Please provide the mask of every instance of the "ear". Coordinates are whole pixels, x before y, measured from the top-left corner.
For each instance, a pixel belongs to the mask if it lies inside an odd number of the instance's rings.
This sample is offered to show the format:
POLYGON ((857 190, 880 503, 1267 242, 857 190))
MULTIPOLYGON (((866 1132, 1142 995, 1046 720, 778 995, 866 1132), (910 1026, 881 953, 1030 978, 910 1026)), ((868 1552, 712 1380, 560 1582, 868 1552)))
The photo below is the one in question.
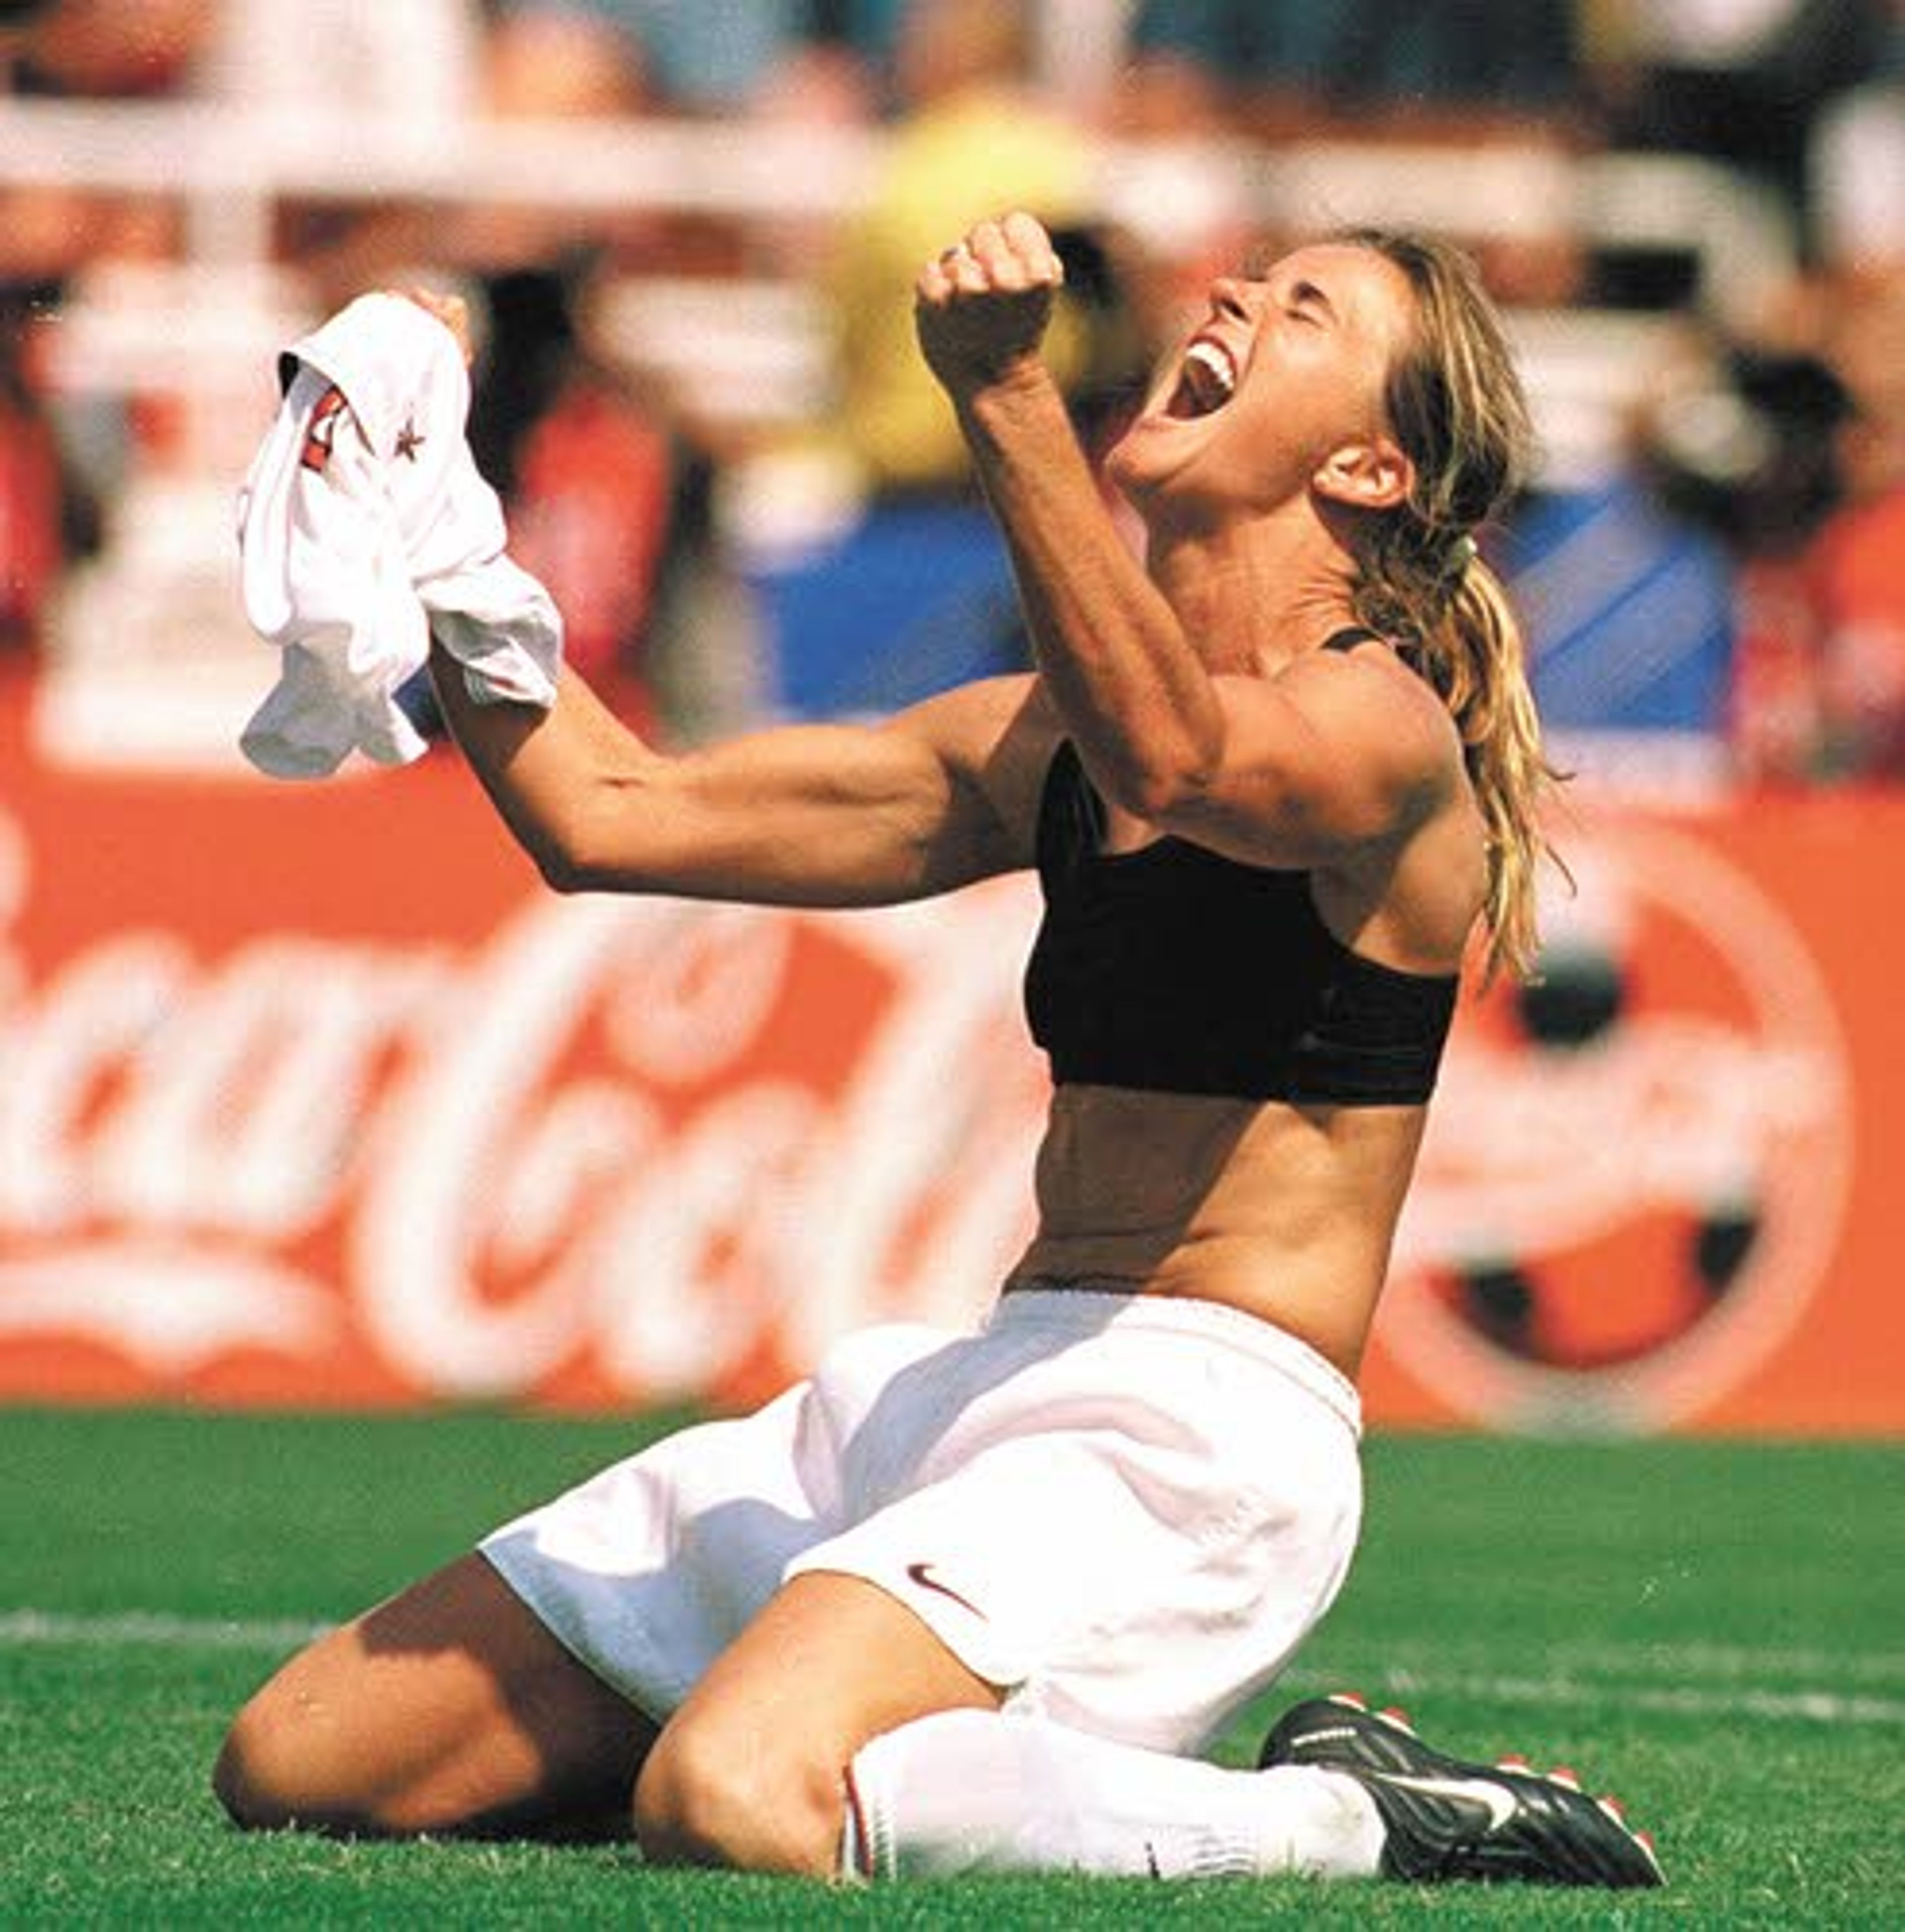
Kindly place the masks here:
POLYGON ((1371 510, 1388 509, 1408 500, 1414 479, 1412 461, 1395 442, 1379 436, 1371 441, 1343 445, 1332 452, 1312 476, 1312 486, 1321 494, 1345 506, 1371 510))

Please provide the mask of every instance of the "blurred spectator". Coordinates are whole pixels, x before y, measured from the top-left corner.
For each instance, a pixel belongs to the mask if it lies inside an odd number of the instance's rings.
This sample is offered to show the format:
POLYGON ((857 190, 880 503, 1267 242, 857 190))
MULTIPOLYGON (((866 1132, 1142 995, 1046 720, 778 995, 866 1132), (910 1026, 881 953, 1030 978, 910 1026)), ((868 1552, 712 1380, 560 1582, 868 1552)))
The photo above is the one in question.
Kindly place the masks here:
POLYGON ((1685 750, 1692 769, 1723 770, 1730 710, 1737 702, 1745 581, 1774 569, 1824 514, 1837 494, 1828 454, 1832 422, 1844 405, 1828 375, 1804 358, 1739 352, 1690 337, 1647 403, 1630 461, 1612 460, 1556 488, 1536 488, 1517 506, 1506 536, 1513 589, 1529 634, 1535 693, 1550 729, 1562 734, 1624 734, 1632 744, 1685 750))
POLYGON ((1190 68, 1212 83, 1245 128, 1268 138, 1325 132, 1370 137, 1449 132, 1466 140, 1487 134, 1492 124, 1576 114, 1585 100, 1574 55, 1573 0, 1141 0, 1130 34, 1138 59, 1190 68))
POLYGON ((14 52, 16 92, 79 98, 129 99, 172 93, 184 86, 217 25, 221 0, 46 0, 29 10, 14 52))
POLYGON ((1713 532, 1742 558, 1791 556, 1804 548, 1841 501, 1845 490, 1838 440, 1852 405, 1843 384, 1820 357, 1802 349, 1720 341, 1690 351, 1664 383, 1645 426, 1643 448, 1646 470, 1669 508, 1713 532))
MULTIPOLYGON (((640 18, 647 10, 619 0, 502 0, 489 35, 485 101, 488 112, 500 119, 632 122, 681 112, 681 104, 669 97, 660 57, 640 18)), ((734 272, 745 253, 742 224, 698 218, 675 211, 634 206, 614 218, 522 206, 471 211, 458 224, 460 254, 492 267, 550 260, 561 250, 608 243, 624 267, 670 272, 734 272)), ((673 7, 670 14, 716 22, 728 19, 728 9, 673 7)))
POLYGON ((1608 118, 1610 138, 1617 145, 1641 150, 1689 152, 1725 161, 1768 182, 1780 193, 1796 220, 1805 217, 1805 160, 1813 124, 1826 100, 1866 79, 1883 56, 1891 23, 1892 0, 1586 0, 1592 59, 1608 118))
MULTIPOLYGON (((1091 154, 1083 130, 1046 108, 1025 85, 1028 46, 1025 10, 1010 0, 912 0, 901 21, 895 73, 898 109, 880 175, 862 209, 844 226, 829 280, 837 332, 838 432, 866 487, 874 493, 963 490, 968 472, 965 452, 956 424, 917 352, 910 325, 908 292, 923 261, 984 216, 1012 206, 1031 210, 1056 228, 1076 224, 1090 182, 1091 154)), ((1063 310, 1048 352, 1062 381, 1076 376, 1083 360, 1082 326, 1075 310, 1063 310)))
POLYGON ((588 0, 588 4, 618 20, 645 50, 658 94, 671 110, 692 114, 734 116, 748 112, 772 79, 803 47, 809 25, 806 0, 722 0, 721 5, 683 5, 680 0, 588 0))
MULTIPOLYGON (((196 70, 199 97, 251 112, 329 119, 342 140, 368 124, 384 140, 404 142, 427 152, 476 110, 480 98, 485 22, 475 0, 228 0, 196 70)), ((313 305, 328 312, 362 290, 435 259, 443 226, 437 212, 416 203, 380 201, 344 205, 286 203, 279 210, 278 248, 308 284, 313 305)))
POLYGON ((751 467, 756 497, 737 519, 752 568, 751 584, 771 636, 778 704, 796 716, 886 712, 963 680, 1022 666, 1027 646, 1008 557, 973 487, 968 454, 951 412, 920 357, 910 320, 910 288, 922 263, 980 220, 1012 206, 1031 209, 1052 226, 1068 273, 1047 350, 1088 444, 1097 441, 1142 369, 1141 320, 1130 297, 1124 242, 1085 220, 1095 162, 1090 136, 1029 83, 1030 10, 999 0, 914 0, 898 13, 893 58, 894 119, 869 196, 836 239, 825 282, 835 320, 835 412, 820 453, 778 451, 751 467))
POLYGON ((496 9, 496 31, 513 60, 526 45, 545 61, 560 62, 572 80, 586 72, 608 86, 602 104, 610 111, 625 111, 630 103, 614 99, 616 70, 638 74, 640 100, 669 113, 730 116, 749 112, 784 67, 803 54, 815 26, 810 0, 721 0, 716 4, 684 4, 684 0, 502 0, 496 9))
POLYGON ((646 46, 610 9, 569 4, 569 0, 500 0, 488 37, 487 104, 494 114, 527 118, 613 118, 650 111, 657 104, 646 46))
MULTIPOLYGON (((1849 405, 1832 442, 1840 500, 1801 556, 1790 650, 1797 646, 1810 664, 1810 735, 1801 769, 1816 778, 1905 778, 1905 262, 1889 273, 1834 280, 1822 309, 1819 352, 1843 388, 1849 405)), ((1752 748, 1760 770, 1785 776, 1777 761, 1752 748)))
POLYGON ((261 112, 276 110, 399 124, 425 142, 470 112, 476 101, 485 23, 477 0, 226 0, 199 67, 198 92, 261 112))
POLYGON ((1882 272, 1905 263, 1905 0, 1892 0, 1883 39, 1870 74, 1826 101, 1814 119, 1805 158, 1805 183, 1812 243, 1821 266, 1837 273, 1882 272))
POLYGON ((1723 536, 1737 561, 1736 622, 1730 725, 1738 770, 1751 783, 1778 784, 1905 777, 1905 269, 1891 275, 1815 279, 1798 293, 1768 343, 1725 345, 1667 390, 1651 419, 1647 452, 1664 499, 1723 536))
POLYGON ((839 127, 861 127, 874 121, 880 110, 878 76, 874 65, 849 44, 837 40, 817 38, 807 43, 773 70, 750 100, 751 114, 756 120, 839 127))
MULTIPOLYGON (((64 567, 96 550, 104 535, 104 492, 120 484, 132 439, 164 443, 173 434, 177 412, 172 398, 156 392, 98 410, 76 436, 71 417, 55 418, 39 367, 48 338, 42 325, 59 317, 79 278, 101 262, 148 262, 170 258, 176 250, 179 214, 168 198, 31 184, 0 188, 0 638, 10 645, 45 644, 53 592, 64 567)), ((32 99, 142 101, 188 92, 217 24, 218 0, 45 0, 0 12, 0 63, 8 92, 32 99)))
MULTIPOLYGON (((484 113, 498 120, 604 122, 633 120, 657 111, 658 104, 644 47, 615 21, 592 8, 570 6, 565 0, 502 0, 486 40, 481 93, 484 113)), ((631 265, 667 260, 670 224, 653 209, 633 207, 610 220, 550 207, 518 206, 464 208, 448 224, 442 242, 449 255, 474 272, 496 274, 552 262, 567 250, 607 245, 631 265)))
MULTIPOLYGON (((218 22, 218 0, 44 0, 38 7, 18 8, 0 35, 8 91, 22 96, 66 99, 143 100, 186 92, 218 22)), ((174 253, 177 213, 164 198, 92 193, 58 187, 0 189, 0 272, 62 278, 103 255, 134 260, 163 259, 174 253)))
POLYGON ((1571 201, 1550 188, 1574 152, 1600 139, 1592 86, 1577 54, 1576 0, 1139 0, 1130 29, 1133 56, 1117 104, 1120 127, 1128 134, 1198 136, 1224 129, 1271 144, 1304 140, 1371 144, 1392 142, 1510 148, 1530 158, 1526 189, 1509 221, 1492 224, 1481 209, 1467 236, 1496 298, 1514 305, 1558 306, 1579 294, 1586 260, 1571 223, 1571 201), (1553 220, 1545 229, 1529 218, 1544 206, 1553 220))
MULTIPOLYGON (((817 38, 776 70, 753 100, 753 122, 777 136, 797 130, 826 136, 867 129, 875 122, 881 109, 878 79, 874 62, 843 40, 817 38)), ((829 256, 840 223, 838 212, 829 208, 794 212, 777 208, 762 211, 739 224, 745 232, 745 257, 749 264, 792 283, 811 285, 829 256)))
POLYGON ((0 288, 0 654, 38 652, 50 600, 64 566, 96 549, 100 536, 100 506, 70 466, 40 392, 34 362, 40 338, 40 322, 52 309, 51 291, 12 284, 0 288))
MULTIPOLYGON (((477 0, 45 0, 28 20, 0 35, 16 93, 72 100, 188 99, 260 114, 334 122, 341 141, 368 124, 426 146, 474 104, 484 24, 477 0)), ((30 272, 67 275, 106 262, 171 261, 178 255, 180 208, 170 199, 34 188, 0 200, 0 267, 33 254, 30 272)), ((425 210, 376 205, 282 208, 279 250, 311 283, 314 302, 328 308, 416 256, 430 218, 425 210)))
POLYGON ((594 262, 578 259, 550 270, 524 269, 494 277, 488 286, 488 340, 477 369, 470 436, 479 466, 504 497, 514 556, 547 585, 565 616, 566 657, 617 712, 637 728, 670 739, 699 734, 711 710, 723 708, 713 688, 730 676, 732 640, 704 618, 711 574, 708 464, 650 396, 639 389, 598 345, 592 302, 594 262))

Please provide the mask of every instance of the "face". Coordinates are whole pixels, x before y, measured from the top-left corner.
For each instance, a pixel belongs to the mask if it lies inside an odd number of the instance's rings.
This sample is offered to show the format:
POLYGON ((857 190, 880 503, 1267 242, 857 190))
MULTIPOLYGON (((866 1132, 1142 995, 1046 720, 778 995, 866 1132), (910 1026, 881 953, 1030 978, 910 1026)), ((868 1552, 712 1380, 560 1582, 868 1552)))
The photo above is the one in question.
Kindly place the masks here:
POLYGON ((1112 477, 1145 514, 1222 514, 1261 512, 1314 488, 1381 506, 1407 489, 1407 466, 1386 425, 1383 398, 1387 374, 1408 338, 1414 299, 1403 272, 1372 249, 1328 243, 1296 250, 1258 275, 1220 279, 1210 290, 1208 311, 1180 350, 1162 366, 1142 412, 1111 454, 1112 477))

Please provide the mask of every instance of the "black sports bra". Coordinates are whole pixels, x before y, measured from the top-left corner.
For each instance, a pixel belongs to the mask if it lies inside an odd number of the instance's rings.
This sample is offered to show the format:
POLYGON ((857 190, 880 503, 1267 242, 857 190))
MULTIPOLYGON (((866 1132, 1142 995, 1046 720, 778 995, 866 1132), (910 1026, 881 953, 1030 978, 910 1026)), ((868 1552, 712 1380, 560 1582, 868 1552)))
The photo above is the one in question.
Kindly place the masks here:
MULTIPOLYGON (((1172 836, 1123 855, 1102 853, 1106 813, 1069 740, 1054 754, 1042 796, 1036 854, 1046 910, 1026 971, 1024 999, 1034 1037, 1049 1055, 1054 1082, 1328 1105, 1418 1104, 1431 1095, 1457 996, 1458 976, 1411 974, 1358 955, 1330 932, 1315 907, 1308 872, 1252 867, 1172 836)), ((1346 631, 1325 646, 1346 650, 1372 634, 1346 631)))

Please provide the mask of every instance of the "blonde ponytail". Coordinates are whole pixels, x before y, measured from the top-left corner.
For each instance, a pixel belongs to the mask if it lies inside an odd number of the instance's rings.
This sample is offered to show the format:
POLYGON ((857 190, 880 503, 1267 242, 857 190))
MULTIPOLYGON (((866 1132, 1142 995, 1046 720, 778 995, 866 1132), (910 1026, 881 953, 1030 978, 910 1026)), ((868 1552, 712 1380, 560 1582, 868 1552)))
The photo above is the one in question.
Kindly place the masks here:
POLYGON ((1484 820, 1488 848, 1486 978, 1505 968, 1522 978, 1532 974, 1538 950, 1536 873, 1540 856, 1550 849, 1539 822, 1540 800, 1557 776, 1544 756, 1540 723, 1524 669, 1524 646, 1519 620, 1498 576, 1478 558, 1468 565, 1442 620, 1426 628, 1418 644, 1422 673, 1442 696, 1461 735, 1466 767, 1484 820))
POLYGON ((1360 230, 1342 238, 1378 251, 1405 273, 1418 298, 1415 338, 1390 373, 1387 400, 1391 424, 1414 464, 1416 482, 1408 505, 1372 523, 1362 548, 1355 602, 1360 621, 1396 640, 1448 709, 1462 741, 1467 770, 1485 824, 1488 849, 1486 978, 1504 968, 1525 978, 1532 971, 1538 949, 1536 873, 1542 856, 1553 856, 1540 825, 1543 797, 1559 778, 1544 754, 1540 727, 1527 678, 1522 629, 1500 579, 1478 553, 1474 536, 1511 501, 1526 476, 1533 442, 1526 400, 1499 321, 1469 260, 1449 245, 1428 238, 1360 230))

